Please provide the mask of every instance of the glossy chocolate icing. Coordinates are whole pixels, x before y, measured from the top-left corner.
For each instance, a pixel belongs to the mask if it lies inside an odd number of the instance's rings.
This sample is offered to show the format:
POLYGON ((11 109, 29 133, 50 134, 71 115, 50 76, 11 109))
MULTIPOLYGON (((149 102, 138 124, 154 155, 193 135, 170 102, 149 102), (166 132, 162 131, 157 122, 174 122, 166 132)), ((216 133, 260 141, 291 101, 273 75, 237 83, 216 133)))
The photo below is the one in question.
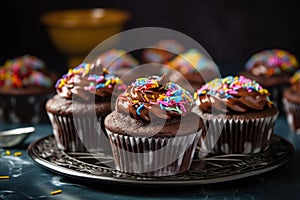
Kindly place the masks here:
MULTIPOLYGON (((146 79, 158 84, 150 85, 145 84, 140 85, 135 83, 128 87, 124 93, 118 97, 116 105, 116 110, 121 113, 128 114, 133 118, 146 122, 150 122, 154 118, 170 119, 171 118, 184 116, 191 107, 192 99, 191 95, 187 91, 183 89, 179 86, 173 83, 167 82, 166 78, 165 76, 161 77, 153 76, 146 79), (168 107, 166 110, 158 100, 162 95, 165 95, 171 91, 175 93, 179 91, 179 95, 183 95, 180 105, 176 102, 171 102, 166 106, 168 107)), ((170 99, 178 97, 179 96, 174 95, 167 95, 170 99)))
POLYGON ((113 76, 115 75, 110 75, 108 71, 97 68, 98 70, 95 69, 95 65, 83 64, 76 69, 71 70, 59 80, 56 85, 56 90, 58 94, 62 97, 69 99, 74 95, 84 100, 88 100, 93 97, 97 99, 97 98, 110 97, 113 95, 114 87, 117 86, 124 87, 118 77, 113 76))
MULTIPOLYGON (((269 92, 265 89, 264 89, 256 83, 242 77, 242 81, 246 80, 246 82, 240 85, 236 86, 236 83, 239 83, 239 81, 233 82, 225 82, 221 79, 222 84, 219 85, 215 84, 213 85, 217 88, 210 88, 205 86, 198 91, 201 91, 197 99, 196 103, 202 111, 207 112, 211 112, 213 108, 219 111, 224 112, 241 112, 241 113, 253 110, 263 110, 266 106, 270 106, 272 102, 269 99, 269 92), (216 90, 213 89, 219 88, 216 90)), ((235 78, 229 77, 233 80, 235 78)))

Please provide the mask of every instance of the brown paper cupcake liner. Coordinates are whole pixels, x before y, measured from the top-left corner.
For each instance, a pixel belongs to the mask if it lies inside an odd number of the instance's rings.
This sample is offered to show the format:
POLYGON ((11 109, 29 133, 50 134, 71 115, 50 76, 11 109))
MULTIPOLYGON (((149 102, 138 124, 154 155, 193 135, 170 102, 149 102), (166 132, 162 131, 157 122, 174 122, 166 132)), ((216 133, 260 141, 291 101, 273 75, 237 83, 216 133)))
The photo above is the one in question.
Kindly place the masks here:
POLYGON ((287 120, 289 126, 292 131, 298 134, 300 134, 300 104, 295 104, 297 103, 290 102, 285 98, 283 98, 283 101, 286 114, 287 120))
POLYGON ((199 140, 200 151, 199 155, 204 155, 210 152, 214 153, 237 154, 251 154, 258 153, 264 151, 268 148, 270 144, 270 140, 273 133, 274 126, 278 113, 276 115, 264 118, 248 119, 203 119, 206 127, 208 131, 206 135, 199 140))
POLYGON ((114 158, 115 168, 122 172, 136 174, 144 176, 168 176, 184 172, 188 170, 191 164, 199 138, 201 134, 202 130, 196 133, 188 135, 168 138, 157 138, 135 137, 113 133, 107 130, 107 132, 111 145, 114 158))
POLYGON ((96 151, 103 148, 101 146, 102 140, 108 140, 105 135, 105 131, 101 128, 101 124, 102 118, 97 119, 93 117, 89 117, 75 118, 72 116, 62 116, 53 114, 48 111, 48 115, 53 127, 53 133, 55 137, 57 144, 59 148, 65 151, 72 152, 87 152, 96 151))

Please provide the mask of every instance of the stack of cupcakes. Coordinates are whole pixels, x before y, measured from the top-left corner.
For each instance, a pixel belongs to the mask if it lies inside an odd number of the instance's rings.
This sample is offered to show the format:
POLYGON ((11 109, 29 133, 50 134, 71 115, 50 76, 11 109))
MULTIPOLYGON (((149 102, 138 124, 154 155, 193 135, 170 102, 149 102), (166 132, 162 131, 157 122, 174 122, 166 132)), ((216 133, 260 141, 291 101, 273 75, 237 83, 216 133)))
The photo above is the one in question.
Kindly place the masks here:
POLYGON ((169 176, 187 171, 190 167, 197 143, 203 130, 203 124, 201 118, 190 111, 193 101, 190 93, 176 84, 171 82, 167 82, 165 76, 162 77, 152 76, 148 78, 139 78, 127 88, 125 92, 118 97, 116 104, 116 110, 107 116, 105 120, 105 126, 111 143, 116 169, 122 172, 137 174, 145 176, 169 176))

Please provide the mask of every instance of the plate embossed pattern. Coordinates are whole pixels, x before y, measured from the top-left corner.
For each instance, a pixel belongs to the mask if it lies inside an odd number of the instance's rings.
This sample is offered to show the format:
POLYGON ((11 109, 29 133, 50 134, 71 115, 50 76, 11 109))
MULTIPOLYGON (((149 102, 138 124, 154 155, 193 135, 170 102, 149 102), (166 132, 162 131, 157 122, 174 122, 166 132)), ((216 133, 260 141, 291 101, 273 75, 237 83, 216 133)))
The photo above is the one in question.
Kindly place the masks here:
POLYGON ((113 161, 111 152, 83 153, 67 153, 58 149, 54 137, 50 135, 31 144, 28 149, 28 153, 35 162, 48 169, 60 174, 74 178, 99 182, 109 182, 119 184, 156 184, 168 185, 177 184, 205 184, 221 182, 244 178, 269 171, 287 162, 293 154, 294 150, 293 145, 275 134, 272 138, 271 145, 267 151, 252 155, 239 154, 219 155, 210 155, 203 159, 194 158, 190 170, 185 173, 177 175, 165 177, 144 177, 122 173, 113 169, 113 161))

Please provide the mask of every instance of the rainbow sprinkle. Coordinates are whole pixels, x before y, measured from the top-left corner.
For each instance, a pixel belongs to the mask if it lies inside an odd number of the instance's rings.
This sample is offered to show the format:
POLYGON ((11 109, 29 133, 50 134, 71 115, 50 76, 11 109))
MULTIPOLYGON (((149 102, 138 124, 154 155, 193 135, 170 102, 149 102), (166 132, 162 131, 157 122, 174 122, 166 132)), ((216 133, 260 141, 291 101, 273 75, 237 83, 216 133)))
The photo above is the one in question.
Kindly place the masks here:
POLYGON ((76 76, 82 77, 86 76, 87 78, 88 83, 82 87, 87 91, 94 90, 96 90, 102 88, 112 88, 116 85, 118 85, 117 89, 122 90, 120 89, 125 89, 125 85, 123 85, 121 80, 119 78, 112 74, 107 74, 109 73, 107 69, 103 69, 103 74, 99 75, 95 74, 89 74, 92 68, 92 64, 88 63, 83 63, 73 69, 69 69, 68 73, 62 76, 62 78, 58 80, 55 86, 58 90, 59 89, 63 87, 67 84, 73 84, 73 86, 76 82, 76 76))
MULTIPOLYGON (((193 101, 191 94, 187 91, 176 84, 171 82, 168 82, 164 87, 164 92, 160 94, 157 96, 152 95, 151 98, 149 96, 145 98, 144 99, 145 102, 140 102, 140 101, 136 99, 132 99, 132 103, 138 105, 138 107, 136 111, 137 115, 140 115, 140 111, 145 107, 144 103, 148 103, 152 105, 159 105, 162 110, 168 111, 172 111, 176 112, 180 114, 187 112, 185 105, 189 105, 190 107, 193 101)), ((131 85, 136 88, 135 89, 140 91, 143 93, 147 93, 147 91, 159 89, 158 88, 162 86, 158 83, 161 79, 160 77, 156 76, 151 76, 153 77, 145 78, 139 78, 131 85)), ((127 96, 130 95, 125 93, 124 96, 127 96)))
POLYGON ((256 63, 264 63, 268 69, 267 70, 266 74, 271 75, 276 74, 280 74, 284 71, 291 72, 298 68, 298 62, 295 56, 293 55, 289 52, 284 50, 277 49, 273 49, 271 50, 265 50, 255 54, 254 55, 250 57, 246 64, 246 69, 251 71, 252 67, 254 67, 256 63))
POLYGON ((300 70, 297 70, 294 74, 290 79, 290 83, 293 84, 300 84, 300 70))
POLYGON ((167 63, 167 65, 174 69, 178 70, 183 74, 187 74, 196 73, 202 70, 207 69, 216 70, 217 68, 213 61, 208 58, 199 51, 195 49, 190 49, 184 53, 179 55, 171 61, 167 63))
POLYGON ((0 69, 0 87, 9 88, 22 88, 28 86, 39 86, 48 88, 52 87, 52 80, 48 77, 42 72, 39 70, 44 70, 45 66, 44 62, 36 57, 28 55, 24 55, 26 56, 16 58, 11 60, 7 60, 4 65, 0 69))
MULTIPOLYGON (((205 95, 209 95, 227 99, 232 98, 237 94, 240 89, 244 89, 248 91, 249 92, 255 91, 263 95, 269 95, 269 93, 267 89, 265 89, 255 81, 253 80, 248 79, 243 76, 228 76, 222 79, 218 78, 217 78, 204 85, 199 89, 197 91, 194 96, 195 100, 198 96, 205 95)), ((271 103, 270 99, 267 97, 269 103, 271 103)))

